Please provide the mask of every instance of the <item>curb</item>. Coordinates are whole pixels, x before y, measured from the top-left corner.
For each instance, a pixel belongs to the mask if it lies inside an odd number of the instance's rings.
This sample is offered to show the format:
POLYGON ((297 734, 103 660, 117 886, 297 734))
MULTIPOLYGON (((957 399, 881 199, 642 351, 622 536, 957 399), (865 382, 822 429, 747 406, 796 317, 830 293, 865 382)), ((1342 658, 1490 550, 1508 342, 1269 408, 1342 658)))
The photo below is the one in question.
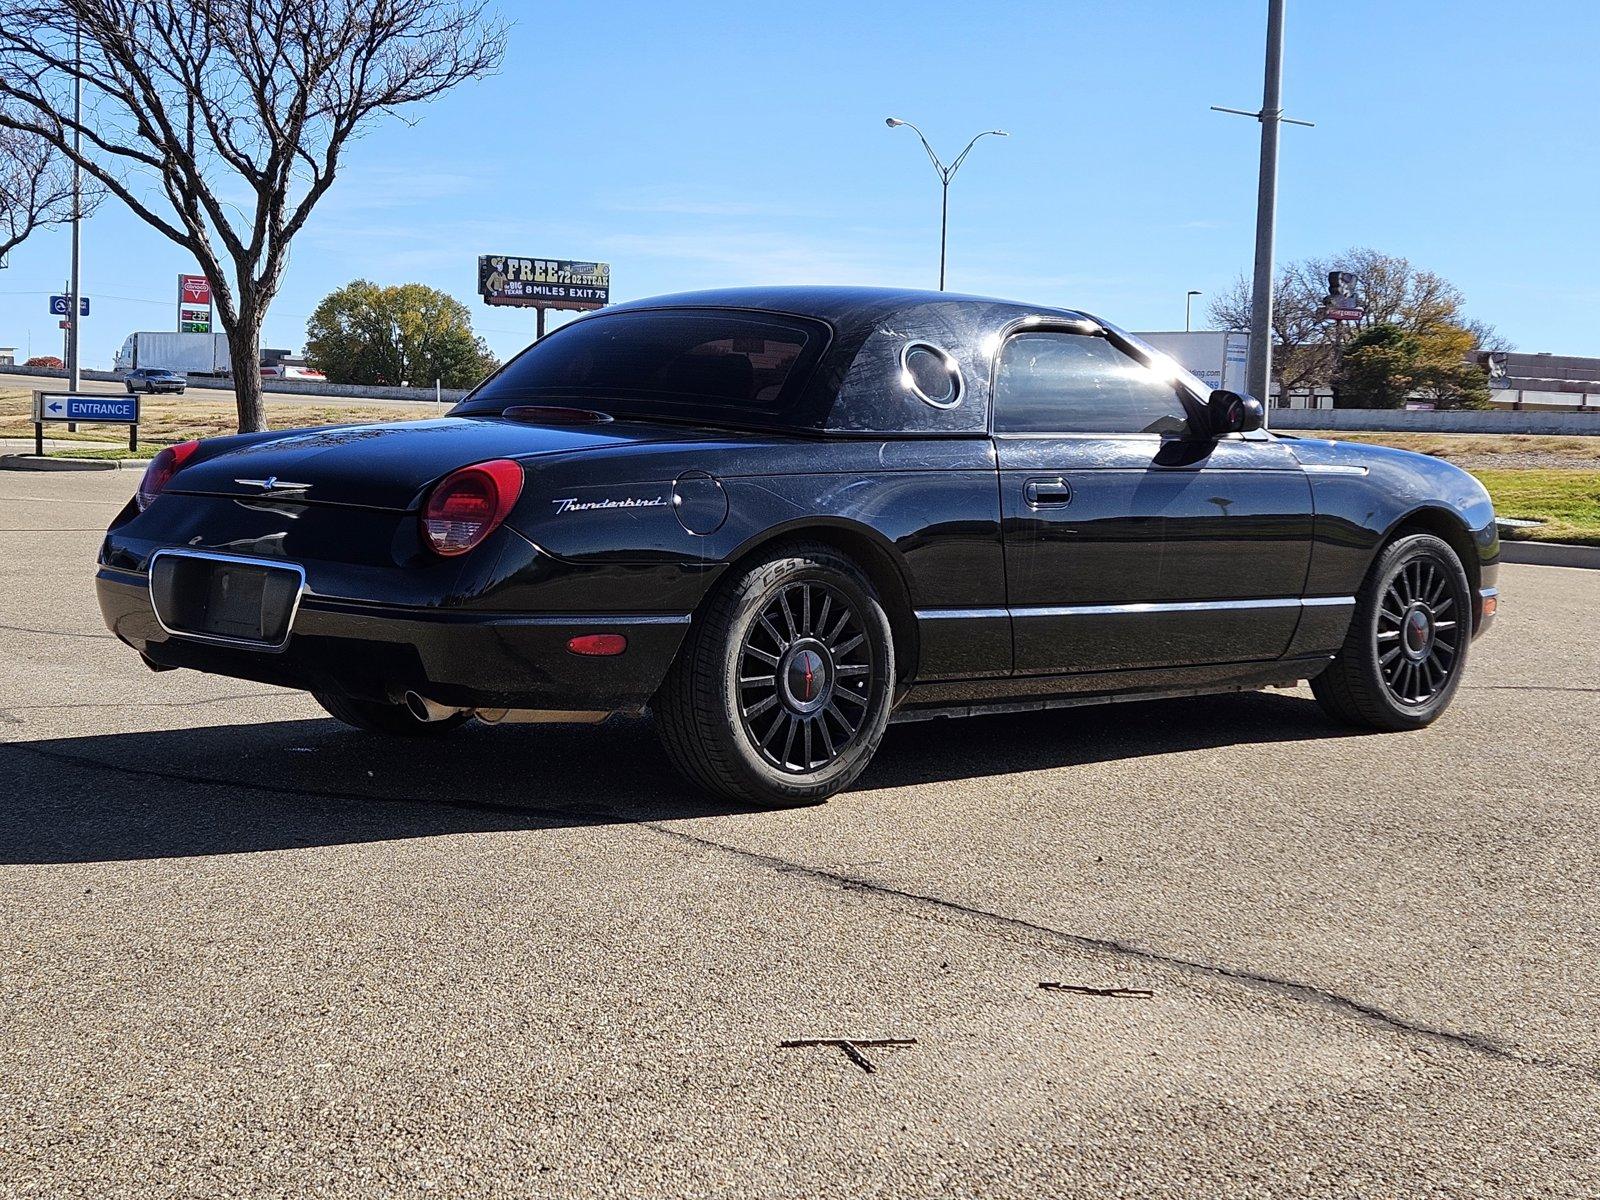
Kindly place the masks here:
POLYGON ((42 472, 83 471, 111 471, 123 469, 142 470, 147 467, 150 460, 80 459, 41 457, 29 454, 0 455, 0 470, 38 471, 42 472))
POLYGON ((1592 546, 1561 543, 1502 540, 1500 544, 1500 560, 1505 563, 1600 569, 1600 546, 1592 546))

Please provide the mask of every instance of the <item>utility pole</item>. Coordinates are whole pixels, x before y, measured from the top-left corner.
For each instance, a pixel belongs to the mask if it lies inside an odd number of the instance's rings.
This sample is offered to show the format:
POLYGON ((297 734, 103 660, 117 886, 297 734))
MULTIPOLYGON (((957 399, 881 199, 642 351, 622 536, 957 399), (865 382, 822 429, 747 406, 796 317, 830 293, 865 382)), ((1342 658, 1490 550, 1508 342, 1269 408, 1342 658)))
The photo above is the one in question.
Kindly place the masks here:
POLYGON ((1248 392, 1268 406, 1272 355, 1272 298, 1279 128, 1283 122, 1310 127, 1314 123, 1286 117, 1282 114, 1281 101, 1285 0, 1269 0, 1262 107, 1258 113, 1212 105, 1212 110, 1257 118, 1261 126, 1261 140, 1254 269, 1252 286, 1250 342, 1247 378, 1248 392))
POLYGON ((67 363, 69 391, 77 392, 80 388, 81 265, 82 180, 78 159, 81 153, 82 100, 82 44, 81 19, 76 23, 75 36, 74 116, 73 141, 74 158, 70 277, 68 283, 68 331, 67 363))
POLYGON ((1190 289, 1186 294, 1185 307, 1185 332, 1191 332, 1191 314, 1192 300, 1197 296, 1203 295, 1202 291, 1190 289))

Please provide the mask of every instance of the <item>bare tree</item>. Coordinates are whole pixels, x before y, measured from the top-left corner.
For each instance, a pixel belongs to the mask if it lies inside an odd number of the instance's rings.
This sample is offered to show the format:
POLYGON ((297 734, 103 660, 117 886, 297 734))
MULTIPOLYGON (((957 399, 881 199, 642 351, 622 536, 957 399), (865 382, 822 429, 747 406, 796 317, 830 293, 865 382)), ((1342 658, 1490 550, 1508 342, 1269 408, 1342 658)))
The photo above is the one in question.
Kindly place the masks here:
MULTIPOLYGON (((71 167, 46 141, 0 126, 0 261, 36 230, 69 222, 73 216, 73 184, 71 167)), ((91 191, 83 195, 81 203, 86 214, 99 200, 99 193, 91 191)))
MULTIPOLYGON (((1290 264, 1280 268, 1274 290, 1272 379, 1280 396, 1326 384, 1332 375, 1333 353, 1320 312, 1320 303, 1307 303, 1306 298, 1310 286, 1303 264, 1290 264)), ((1212 321, 1226 330, 1250 332, 1251 282, 1241 275, 1230 288, 1210 301, 1209 310, 1212 321)))
MULTIPOLYGON (((1356 301, 1364 313, 1349 333, 1390 325, 1423 338, 1447 337, 1453 330, 1468 329, 1478 349, 1507 349, 1492 326, 1464 320, 1464 298, 1459 289, 1438 274, 1414 266, 1408 259, 1357 246, 1338 255, 1289 263, 1280 268, 1274 290, 1272 379, 1281 394, 1333 384, 1336 367, 1336 340, 1347 336, 1343 328, 1336 332, 1325 316, 1329 272, 1344 271, 1356 275, 1356 301)), ((1243 276, 1209 305, 1210 318, 1225 329, 1249 331, 1250 284, 1243 276)))
POLYGON ((211 284, 221 326, 228 336, 241 432, 265 429, 259 369, 260 331, 280 286, 291 243, 336 178, 343 148, 378 116, 433 98, 464 81, 494 72, 504 54, 505 26, 487 17, 480 0, 0 0, 0 126, 40 138, 80 165, 149 224, 192 253, 211 284), (79 78, 84 86, 84 119, 75 127, 69 95, 79 78), (75 128, 82 138, 81 154, 72 148, 75 128))

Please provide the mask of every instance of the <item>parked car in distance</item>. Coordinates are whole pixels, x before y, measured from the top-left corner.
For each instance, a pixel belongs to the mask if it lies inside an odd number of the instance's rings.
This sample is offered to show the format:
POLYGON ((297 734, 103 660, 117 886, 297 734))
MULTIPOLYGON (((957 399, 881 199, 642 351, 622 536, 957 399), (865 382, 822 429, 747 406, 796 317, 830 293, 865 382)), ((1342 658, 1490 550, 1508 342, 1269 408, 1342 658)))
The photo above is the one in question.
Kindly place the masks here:
POLYGON ((128 393, 143 392, 153 394, 163 393, 184 394, 186 387, 186 378, 169 370, 158 368, 141 368, 128 372, 123 378, 128 393))
POLYGON ((1499 546, 1491 500, 1475 478, 1446 462, 1400 450, 1271 434, 1256 400, 1206 386, 1133 336, 1086 312, 937 293, 835 287, 722 290, 630 302, 573 321, 522 352, 440 419, 222 437, 163 449, 102 543, 96 587, 107 626, 156 670, 183 667, 309 690, 341 722, 386 735, 441 735, 470 721, 600 721, 611 713, 651 710, 669 757, 694 784, 737 801, 772 804, 816 800, 849 785, 867 765, 891 721, 1243 690, 1308 680, 1324 710, 1339 721, 1372 729, 1413 730, 1439 717, 1460 683, 1471 643, 1495 614, 1499 546))

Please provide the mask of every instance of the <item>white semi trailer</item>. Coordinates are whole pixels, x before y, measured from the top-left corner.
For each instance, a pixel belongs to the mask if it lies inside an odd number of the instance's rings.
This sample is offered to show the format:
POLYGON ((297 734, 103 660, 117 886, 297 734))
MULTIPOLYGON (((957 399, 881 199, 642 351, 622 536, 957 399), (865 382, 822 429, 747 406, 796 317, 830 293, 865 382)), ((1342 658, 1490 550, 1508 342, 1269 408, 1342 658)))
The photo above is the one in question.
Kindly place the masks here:
MULTIPOLYGON (((1193 332, 1142 332, 1136 336, 1176 361, 1211 387, 1243 393, 1246 389, 1250 335, 1243 332, 1215 331, 1193 332)), ((1265 403, 1266 397, 1257 397, 1265 403)))
POLYGON ((216 333, 137 332, 129 335, 115 357, 114 370, 122 373, 138 368, 159 368, 186 375, 231 375, 231 363, 226 335, 216 333))

